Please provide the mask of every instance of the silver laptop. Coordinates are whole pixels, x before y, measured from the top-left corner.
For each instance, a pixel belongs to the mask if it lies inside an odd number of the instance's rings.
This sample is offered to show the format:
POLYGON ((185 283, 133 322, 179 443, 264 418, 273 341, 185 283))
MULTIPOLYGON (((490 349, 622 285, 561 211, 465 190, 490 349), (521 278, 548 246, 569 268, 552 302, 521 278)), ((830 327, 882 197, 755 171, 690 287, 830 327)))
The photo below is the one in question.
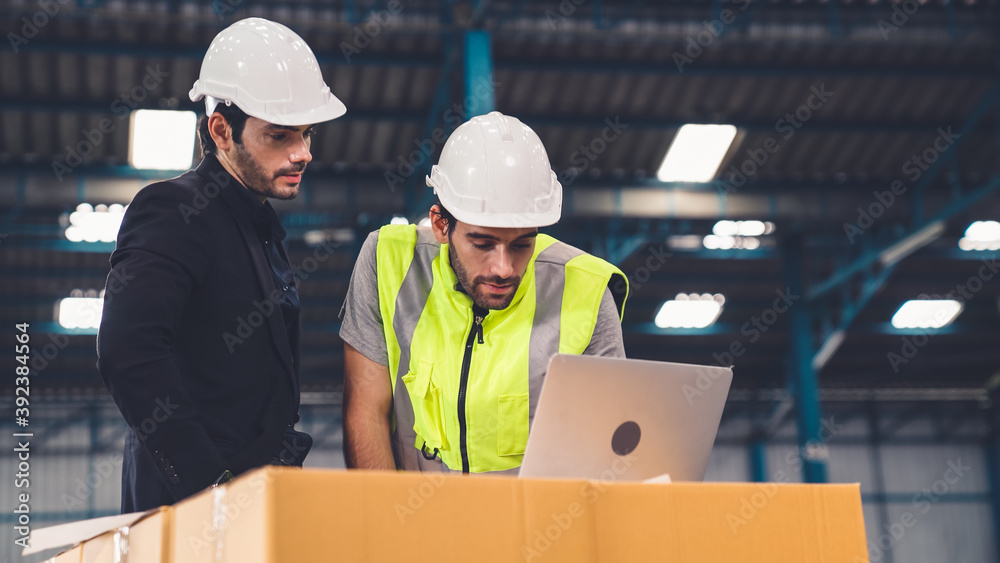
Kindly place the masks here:
POLYGON ((605 481, 641 481, 669 474, 671 481, 702 481, 732 380, 732 368, 561 354, 551 360, 531 428, 519 476, 598 479, 605 481))

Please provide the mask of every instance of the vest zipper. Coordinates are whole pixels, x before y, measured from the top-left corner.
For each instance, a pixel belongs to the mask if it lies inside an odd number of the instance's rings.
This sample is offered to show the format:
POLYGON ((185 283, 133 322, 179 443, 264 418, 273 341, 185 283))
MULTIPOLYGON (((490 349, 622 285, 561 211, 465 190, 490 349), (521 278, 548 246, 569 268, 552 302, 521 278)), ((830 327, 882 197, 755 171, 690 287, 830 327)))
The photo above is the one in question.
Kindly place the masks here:
POLYGON ((470 473, 470 464, 468 456, 466 410, 466 392, 468 383, 472 352, 478 335, 478 343, 484 344, 482 323, 488 311, 473 305, 474 322, 467 339, 462 366, 458 399, 458 416, 460 428, 460 450, 462 459, 463 473, 470 473))

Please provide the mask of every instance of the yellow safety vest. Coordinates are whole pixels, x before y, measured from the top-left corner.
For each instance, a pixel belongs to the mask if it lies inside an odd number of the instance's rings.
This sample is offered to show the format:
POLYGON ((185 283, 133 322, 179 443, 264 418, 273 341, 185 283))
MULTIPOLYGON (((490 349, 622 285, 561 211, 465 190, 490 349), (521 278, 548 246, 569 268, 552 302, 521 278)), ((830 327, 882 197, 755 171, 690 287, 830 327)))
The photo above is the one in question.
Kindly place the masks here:
POLYGON ((475 315, 471 297, 456 288, 459 282, 450 264, 448 246, 437 243, 430 228, 411 225, 389 225, 380 229, 377 241, 377 272, 379 303, 387 346, 394 405, 393 449, 397 467, 410 470, 447 470, 471 472, 506 471, 520 467, 530 425, 550 358, 557 353, 582 354, 590 343, 605 289, 611 287, 620 315, 628 292, 627 278, 617 267, 546 235, 537 236, 533 256, 509 307, 490 311, 482 316, 475 315), (624 281, 609 284, 615 275, 624 281))

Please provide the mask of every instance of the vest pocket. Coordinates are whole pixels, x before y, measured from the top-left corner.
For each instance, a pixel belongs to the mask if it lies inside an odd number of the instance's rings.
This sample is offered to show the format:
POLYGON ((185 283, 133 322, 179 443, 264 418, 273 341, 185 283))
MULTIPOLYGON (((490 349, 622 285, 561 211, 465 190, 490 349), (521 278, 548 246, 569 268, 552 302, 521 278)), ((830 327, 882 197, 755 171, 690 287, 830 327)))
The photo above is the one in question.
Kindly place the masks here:
POLYGON ((448 447, 446 438, 443 411, 442 391, 435 383, 432 376, 433 370, 433 362, 422 359, 419 363, 418 373, 410 371, 401 378, 407 389, 414 413, 414 422, 413 429, 417 435, 417 445, 418 449, 425 441, 428 450, 438 449, 447 451, 448 447))
POLYGON ((523 455, 527 443, 529 427, 529 393, 521 394, 505 394, 498 397, 499 416, 498 443, 498 456, 504 456, 523 455))

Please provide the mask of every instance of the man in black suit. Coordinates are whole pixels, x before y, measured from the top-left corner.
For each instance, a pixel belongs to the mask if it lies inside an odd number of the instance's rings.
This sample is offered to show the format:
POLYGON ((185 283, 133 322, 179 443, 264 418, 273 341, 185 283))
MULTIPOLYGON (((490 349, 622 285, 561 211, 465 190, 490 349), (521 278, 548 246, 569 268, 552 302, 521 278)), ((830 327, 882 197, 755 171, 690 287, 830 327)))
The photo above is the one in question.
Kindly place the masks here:
POLYGON ((98 368, 128 425, 122 473, 122 512, 132 512, 173 503, 242 472, 266 464, 301 466, 312 438, 293 429, 299 417, 299 301, 293 273, 281 241, 286 234, 267 198, 288 199, 296 196, 303 171, 311 160, 310 145, 314 124, 341 116, 347 109, 326 87, 314 55, 302 39, 283 25, 253 17, 222 30, 210 46, 190 99, 206 99, 206 114, 198 125, 205 158, 195 171, 142 188, 127 209, 111 259, 112 267, 98 339, 98 368))

